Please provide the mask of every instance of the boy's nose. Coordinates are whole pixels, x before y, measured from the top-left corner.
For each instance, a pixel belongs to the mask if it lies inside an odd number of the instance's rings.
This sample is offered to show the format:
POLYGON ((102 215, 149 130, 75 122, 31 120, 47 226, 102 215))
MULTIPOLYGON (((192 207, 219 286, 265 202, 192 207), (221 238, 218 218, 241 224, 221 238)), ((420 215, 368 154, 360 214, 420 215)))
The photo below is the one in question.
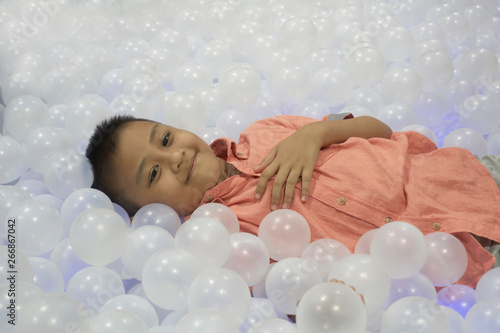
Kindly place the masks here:
POLYGON ((167 167, 174 173, 178 173, 186 159, 186 154, 184 149, 171 149, 167 151, 163 151, 162 154, 163 160, 167 167))

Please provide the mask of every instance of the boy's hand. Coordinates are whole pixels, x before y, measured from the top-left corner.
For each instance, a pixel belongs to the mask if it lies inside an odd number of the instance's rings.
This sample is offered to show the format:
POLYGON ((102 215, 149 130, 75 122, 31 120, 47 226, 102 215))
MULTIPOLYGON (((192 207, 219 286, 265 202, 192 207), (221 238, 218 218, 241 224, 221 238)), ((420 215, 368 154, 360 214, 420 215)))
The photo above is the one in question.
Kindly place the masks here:
POLYGON ((285 187, 282 208, 288 208, 292 199, 295 185, 300 179, 302 183, 301 199, 304 203, 307 199, 309 192, 311 178, 322 143, 316 132, 315 134, 307 125, 299 129, 293 134, 276 145, 271 151, 254 170, 256 172, 262 172, 257 187, 255 195, 257 199, 261 198, 268 182, 276 174, 272 190, 271 210, 278 209, 281 197, 283 187, 285 187))

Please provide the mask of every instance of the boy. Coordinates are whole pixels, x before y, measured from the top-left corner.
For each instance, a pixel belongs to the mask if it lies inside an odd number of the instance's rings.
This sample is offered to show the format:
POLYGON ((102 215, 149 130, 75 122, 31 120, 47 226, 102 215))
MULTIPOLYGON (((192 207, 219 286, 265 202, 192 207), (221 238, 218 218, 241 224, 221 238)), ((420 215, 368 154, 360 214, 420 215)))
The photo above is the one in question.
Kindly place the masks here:
POLYGON ((259 222, 274 208, 289 208, 302 214, 311 225, 312 239, 333 238, 342 242, 352 251, 359 237, 365 232, 396 220, 412 223, 425 234, 435 231, 449 232, 461 239, 469 253, 469 266, 466 274, 460 282, 474 286, 481 275, 493 266, 494 258, 480 246, 471 233, 500 242, 500 231, 497 225, 497 218, 500 214, 500 192, 494 179, 468 150, 457 148, 438 149, 429 139, 415 132, 392 133, 388 126, 372 117, 353 118, 349 115, 341 120, 319 121, 302 117, 280 116, 258 121, 245 130, 237 143, 225 138, 215 140, 210 146, 194 134, 150 121, 136 120, 130 117, 116 117, 101 124, 95 132, 87 151, 94 173, 94 187, 103 191, 132 215, 145 204, 159 202, 169 205, 181 216, 187 216, 202 203, 219 202, 231 208, 238 217, 242 231, 257 234, 259 222), (274 176, 274 182, 267 182, 274 176))

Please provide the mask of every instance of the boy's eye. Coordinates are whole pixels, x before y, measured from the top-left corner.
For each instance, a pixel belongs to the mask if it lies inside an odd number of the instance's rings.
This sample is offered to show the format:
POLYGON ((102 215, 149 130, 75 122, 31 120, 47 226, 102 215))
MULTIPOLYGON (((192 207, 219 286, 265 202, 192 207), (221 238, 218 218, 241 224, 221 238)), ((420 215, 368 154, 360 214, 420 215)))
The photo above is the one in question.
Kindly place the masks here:
POLYGON ((168 144, 170 138, 170 134, 168 131, 164 136, 162 140, 162 145, 165 146, 168 144))
POLYGON ((150 177, 150 183, 152 183, 156 176, 158 171, 158 166, 154 166, 151 172, 150 177))

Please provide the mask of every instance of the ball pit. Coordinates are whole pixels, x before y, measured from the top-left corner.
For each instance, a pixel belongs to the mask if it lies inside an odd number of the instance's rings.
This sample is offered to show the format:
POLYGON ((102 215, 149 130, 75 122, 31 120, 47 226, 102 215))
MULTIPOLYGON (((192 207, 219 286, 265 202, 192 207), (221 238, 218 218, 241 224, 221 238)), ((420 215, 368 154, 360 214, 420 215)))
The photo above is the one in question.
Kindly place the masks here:
POLYGON ((201 206, 186 223, 168 206, 154 203, 141 208, 130 225, 129 216, 103 193, 89 188, 93 180, 84 152, 96 123, 108 116, 123 113, 167 123, 196 133, 208 143, 223 135, 236 141, 243 128, 257 120, 281 114, 301 115, 319 119, 331 113, 348 112, 355 116, 370 115, 387 123, 394 131, 417 130, 441 147, 463 147, 477 155, 500 154, 500 4, 493 0, 318 0, 194 0, 182 1, 126 0, 79 1, 73 0, 2 0, 0 6, 0 332, 14 332, 13 319, 21 332, 140 332, 160 333, 371 332, 500 332, 500 267, 491 270, 481 277, 476 290, 456 284, 468 263, 461 241, 440 231, 426 235, 403 221, 392 222, 361 237, 352 256, 346 246, 333 239, 312 240, 307 222, 293 211, 279 210, 267 216, 257 236, 239 232, 237 217, 226 207, 216 203, 201 206), (9 264, 13 218, 18 221, 14 279, 9 264), (16 294, 14 307, 9 293, 14 287, 16 294), (296 324, 287 315, 296 315, 296 324))

